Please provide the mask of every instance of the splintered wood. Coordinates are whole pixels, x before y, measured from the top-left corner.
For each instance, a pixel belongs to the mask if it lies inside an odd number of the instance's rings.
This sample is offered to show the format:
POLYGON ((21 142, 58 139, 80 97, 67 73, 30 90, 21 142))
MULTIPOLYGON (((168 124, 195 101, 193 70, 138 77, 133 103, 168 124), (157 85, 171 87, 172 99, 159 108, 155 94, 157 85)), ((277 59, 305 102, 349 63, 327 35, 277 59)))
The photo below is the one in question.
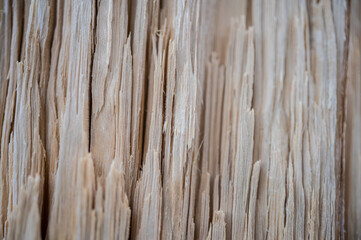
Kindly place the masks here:
POLYGON ((0 235, 0 239, 222 239, 361 239, 361 2, 357 0, 99 0, 0 0, 0 235))

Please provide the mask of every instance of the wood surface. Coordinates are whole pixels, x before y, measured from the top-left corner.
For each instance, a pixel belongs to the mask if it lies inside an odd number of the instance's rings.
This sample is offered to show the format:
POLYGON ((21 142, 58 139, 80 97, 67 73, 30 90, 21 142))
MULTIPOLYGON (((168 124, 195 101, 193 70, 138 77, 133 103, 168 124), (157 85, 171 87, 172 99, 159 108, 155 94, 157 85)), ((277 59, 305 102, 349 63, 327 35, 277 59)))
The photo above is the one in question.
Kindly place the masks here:
POLYGON ((355 0, 5 0, 0 0, 0 239, 180 239, 361 239, 361 1, 355 0))

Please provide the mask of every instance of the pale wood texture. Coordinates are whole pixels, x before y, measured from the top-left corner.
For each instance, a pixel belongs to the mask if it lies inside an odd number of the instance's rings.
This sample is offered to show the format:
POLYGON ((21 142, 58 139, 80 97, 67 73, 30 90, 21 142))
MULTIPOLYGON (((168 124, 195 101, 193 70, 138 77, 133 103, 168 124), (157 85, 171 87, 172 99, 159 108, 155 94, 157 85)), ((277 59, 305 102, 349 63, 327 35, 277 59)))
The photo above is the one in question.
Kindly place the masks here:
POLYGON ((0 0, 0 208, 0 238, 9 239, 299 239, 361 239, 361 3, 357 0, 67 0, 0 0))

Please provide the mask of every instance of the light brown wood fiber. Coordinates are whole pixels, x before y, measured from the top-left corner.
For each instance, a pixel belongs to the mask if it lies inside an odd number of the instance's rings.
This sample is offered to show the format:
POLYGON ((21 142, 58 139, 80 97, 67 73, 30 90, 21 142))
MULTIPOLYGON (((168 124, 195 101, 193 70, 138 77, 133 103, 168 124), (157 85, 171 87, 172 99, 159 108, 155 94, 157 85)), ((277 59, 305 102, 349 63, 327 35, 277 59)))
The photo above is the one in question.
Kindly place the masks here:
POLYGON ((160 239, 164 240, 221 239, 361 239, 361 228, 361 3, 357 0, 41 0, 0 0, 0 239, 160 239))

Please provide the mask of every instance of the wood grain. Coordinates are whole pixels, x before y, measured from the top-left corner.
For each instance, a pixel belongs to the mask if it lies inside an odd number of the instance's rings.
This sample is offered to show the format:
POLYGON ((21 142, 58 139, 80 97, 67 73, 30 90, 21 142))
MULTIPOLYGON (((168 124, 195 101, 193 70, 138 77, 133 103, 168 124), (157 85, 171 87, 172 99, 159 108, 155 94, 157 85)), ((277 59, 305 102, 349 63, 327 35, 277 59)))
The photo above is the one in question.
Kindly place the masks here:
POLYGON ((361 169, 361 98, 361 5, 358 0, 168 0, 0 0, 0 216, 0 239, 349 239, 359 239, 361 235, 360 173, 361 169))

